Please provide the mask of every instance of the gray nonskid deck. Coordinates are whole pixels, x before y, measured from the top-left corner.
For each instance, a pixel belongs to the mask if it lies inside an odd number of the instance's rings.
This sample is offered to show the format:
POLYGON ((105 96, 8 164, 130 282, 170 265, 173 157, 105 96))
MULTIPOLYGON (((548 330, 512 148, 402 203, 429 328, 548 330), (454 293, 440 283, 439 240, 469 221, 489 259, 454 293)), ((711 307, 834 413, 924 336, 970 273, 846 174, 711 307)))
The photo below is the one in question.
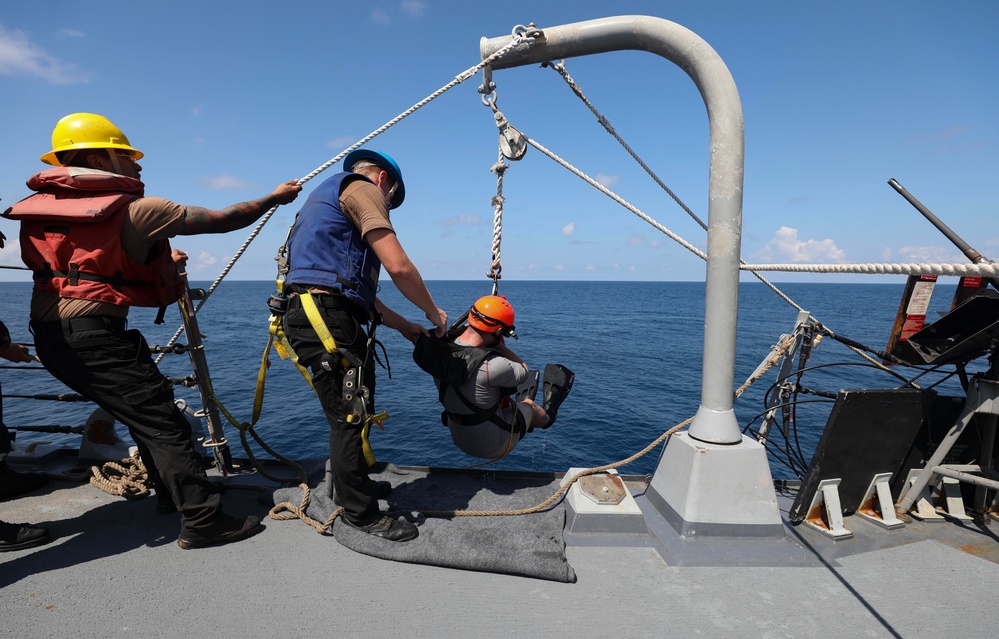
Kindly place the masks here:
MULTIPOLYGON (((792 566, 670 566, 653 543, 568 545, 566 553, 579 578, 575 584, 391 562, 355 553, 299 521, 266 521, 267 530, 250 540, 218 548, 184 552, 175 545, 179 517, 155 515, 153 499, 126 502, 86 485, 53 482, 38 493, 0 504, 2 519, 45 524, 58 538, 49 546, 0 555, 0 599, 4 613, 0 637, 190 637, 209 633, 217 637, 410 636, 461 637, 664 637, 928 637, 992 633, 995 620, 989 593, 999 579, 998 564, 930 538, 882 548, 858 533, 858 545, 839 545, 835 557, 792 566)), ((265 514, 252 491, 229 490, 225 498, 227 511, 265 514)), ((979 547, 996 543, 979 535, 979 547)))

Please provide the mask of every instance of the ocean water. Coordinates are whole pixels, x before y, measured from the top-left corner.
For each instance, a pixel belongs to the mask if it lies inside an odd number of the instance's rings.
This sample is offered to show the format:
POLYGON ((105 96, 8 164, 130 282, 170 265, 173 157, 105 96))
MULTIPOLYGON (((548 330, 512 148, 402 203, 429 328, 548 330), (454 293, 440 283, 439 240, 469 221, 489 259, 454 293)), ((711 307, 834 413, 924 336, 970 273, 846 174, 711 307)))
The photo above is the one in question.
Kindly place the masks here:
MULTIPOLYGON (((574 387, 552 429, 531 433, 504 459, 492 465, 495 469, 550 471, 607 464, 633 456, 674 425, 695 414, 700 400, 705 288, 702 282, 501 282, 500 290, 516 308, 518 341, 510 341, 511 348, 536 369, 551 361, 564 364, 577 373, 574 387)), ((373 430, 370 441, 379 459, 399 464, 459 468, 480 462, 456 449, 440 419, 433 381, 412 363, 412 345, 393 330, 381 326, 378 336, 387 350, 391 372, 379 368, 375 407, 390 412, 383 431, 373 430)), ((216 393, 239 420, 249 420, 257 374, 268 335, 266 301, 272 290, 272 282, 224 282, 206 303, 198 317, 216 393)), ((879 349, 885 348, 903 288, 902 284, 792 284, 778 284, 782 291, 838 334, 879 349)), ((255 430, 275 451, 294 460, 328 455, 327 425, 316 398, 290 362, 280 360, 272 351, 262 416, 255 430)), ((760 282, 741 284, 735 386, 740 386, 766 356, 783 333, 790 333, 798 312, 760 282)), ((88 404, 21 399, 8 396, 65 393, 66 389, 44 371, 22 367, 0 369, 5 395, 4 414, 7 425, 82 425, 94 407, 88 404)), ((814 352, 809 365, 826 365, 805 374, 803 385, 835 394, 840 388, 894 388, 900 383, 891 376, 870 367, 842 345, 826 338, 814 352)), ((432 281, 427 284, 439 305, 455 320, 479 296, 491 293, 491 280, 475 281, 432 281)), ((792 444, 809 460, 832 406, 811 395, 795 408, 798 439, 792 444)), ((0 283, 1 317, 17 341, 30 343, 27 322, 28 283, 0 283)), ((739 397, 734 407, 740 425, 758 425, 766 391, 776 379, 776 367, 739 397)), ((130 327, 142 330, 150 344, 166 344, 180 325, 178 311, 169 309, 165 325, 153 325, 154 309, 132 309, 130 327)), ((415 320, 423 315, 386 282, 380 296, 390 307, 415 320)), ((628 475, 654 472, 662 446, 618 470, 628 475)), ((166 355, 160 366, 166 375, 181 377, 191 373, 187 355, 166 355)), ((77 445, 80 436, 22 432, 17 442, 48 441, 77 445)), ((931 320, 949 305, 954 287, 940 284, 935 292, 931 320)), ((771 464, 775 478, 794 477, 776 455, 771 464)), ((243 457, 235 428, 225 428, 236 456, 243 457)), ((197 392, 178 387, 177 396, 199 406, 197 392)), ((952 380, 940 386, 944 394, 963 394, 952 380)))

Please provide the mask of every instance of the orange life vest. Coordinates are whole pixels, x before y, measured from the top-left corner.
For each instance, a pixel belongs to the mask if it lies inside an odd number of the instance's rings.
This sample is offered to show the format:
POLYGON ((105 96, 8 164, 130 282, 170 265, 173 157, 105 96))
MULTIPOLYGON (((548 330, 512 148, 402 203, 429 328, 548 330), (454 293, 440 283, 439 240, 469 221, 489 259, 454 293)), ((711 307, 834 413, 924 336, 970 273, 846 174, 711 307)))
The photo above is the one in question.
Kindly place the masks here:
POLYGON ((35 287, 65 297, 129 306, 163 307, 176 301, 182 290, 182 282, 172 258, 168 239, 158 241, 145 262, 133 261, 121 246, 120 233, 127 216, 128 204, 144 195, 144 185, 140 180, 98 170, 72 167, 58 167, 36 174, 26 184, 37 193, 22 200, 2 214, 21 223, 20 240, 22 261, 33 271, 35 287))

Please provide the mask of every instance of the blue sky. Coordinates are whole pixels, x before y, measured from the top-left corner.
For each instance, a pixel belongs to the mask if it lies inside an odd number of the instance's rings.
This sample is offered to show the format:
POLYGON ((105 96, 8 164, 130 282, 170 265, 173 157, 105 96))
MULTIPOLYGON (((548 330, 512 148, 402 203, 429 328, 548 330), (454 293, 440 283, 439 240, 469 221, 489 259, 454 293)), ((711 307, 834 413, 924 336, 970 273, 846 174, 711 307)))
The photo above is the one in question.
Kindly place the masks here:
MULTIPOLYGON (((107 115, 146 156, 142 161, 146 193, 212 209, 263 195, 281 181, 304 176, 478 62, 478 39, 509 34, 515 25, 533 22, 542 28, 614 15, 645 14, 682 24, 707 41, 726 62, 740 91, 747 130, 742 257, 749 262, 965 262, 965 257, 885 183, 893 176, 982 254, 999 260, 999 233, 994 222, 999 194, 999 5, 994 2, 746 2, 594 1, 480 3, 433 0, 376 0, 364 3, 290 2, 209 3, 180 0, 167 3, 94 2, 10 3, 0 15, 0 197, 6 207, 29 193, 23 182, 40 169, 55 121, 73 111, 107 115)), ((483 278, 490 267, 497 140, 492 114, 476 93, 481 74, 452 90, 367 145, 395 156, 406 178, 407 201, 392 217, 402 243, 427 279, 483 278)), ((505 278, 520 280, 703 280, 705 264, 652 227, 532 149, 506 172, 502 264, 505 278)), ((588 97, 672 190, 701 218, 707 220, 708 129, 704 105, 691 80, 674 64, 645 52, 622 52, 568 60, 567 68, 588 97)), ((705 234, 623 151, 553 71, 532 66, 496 72, 498 105, 514 126, 588 173, 692 244, 704 248, 705 234)), ((300 202, 281 208, 235 267, 232 279, 272 279, 275 255, 300 202)), ((192 279, 213 281, 249 231, 178 239, 173 243, 190 254, 192 279)), ((15 246, 0 251, 0 264, 20 264, 15 246)), ((306 193, 340 168, 338 164, 305 186, 306 193)), ((775 282, 822 277, 773 273, 775 282)), ((23 279, 23 272, 0 269, 0 280, 23 279)), ((16 237, 15 225, 3 219, 0 230, 16 237)), ((851 281, 895 281, 852 276, 851 281)))

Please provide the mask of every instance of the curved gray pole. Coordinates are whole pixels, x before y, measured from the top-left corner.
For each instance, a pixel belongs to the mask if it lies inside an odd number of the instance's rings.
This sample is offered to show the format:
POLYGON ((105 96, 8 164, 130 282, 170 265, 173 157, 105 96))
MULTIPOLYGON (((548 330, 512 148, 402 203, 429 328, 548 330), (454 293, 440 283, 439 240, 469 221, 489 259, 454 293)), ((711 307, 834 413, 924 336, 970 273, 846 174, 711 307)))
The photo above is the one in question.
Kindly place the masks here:
MULTIPOLYGON (((707 108, 710 132, 709 217, 706 281, 706 299, 701 403, 688 434, 695 439, 718 444, 737 444, 743 439, 733 410, 735 351, 737 319, 744 160, 744 128, 741 102, 732 76, 718 54, 700 37, 678 24, 659 18, 644 16, 619 16, 542 29, 534 43, 516 48, 493 64, 494 70, 618 50, 644 50, 661 56, 677 64, 690 76, 699 90, 707 108)), ((480 53, 483 59, 509 43, 512 36, 480 40, 480 53)))

